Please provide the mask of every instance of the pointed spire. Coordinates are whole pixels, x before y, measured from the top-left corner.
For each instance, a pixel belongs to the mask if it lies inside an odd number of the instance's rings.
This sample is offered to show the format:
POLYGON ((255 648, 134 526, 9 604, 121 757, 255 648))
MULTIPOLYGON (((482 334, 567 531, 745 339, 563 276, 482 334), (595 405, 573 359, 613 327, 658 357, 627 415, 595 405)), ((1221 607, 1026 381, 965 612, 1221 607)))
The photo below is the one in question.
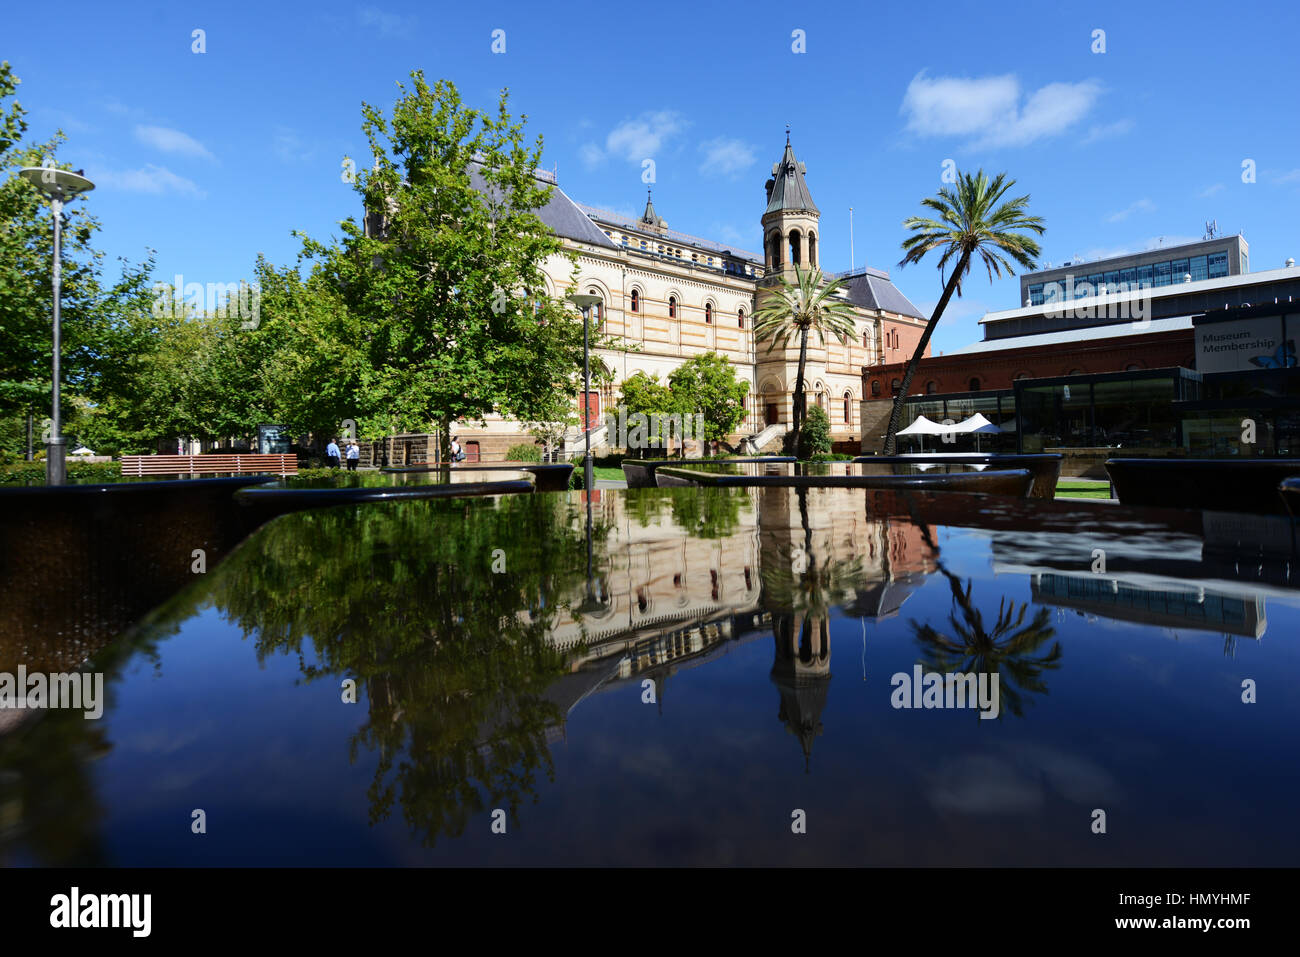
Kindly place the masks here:
POLYGON ((772 186, 768 193, 768 204, 764 214, 785 211, 806 211, 819 216, 819 211, 812 199, 805 179, 806 167, 796 159, 789 138, 789 131, 787 126, 787 139, 781 160, 772 166, 772 186))
POLYGON ((640 220, 640 222, 649 226, 661 228, 666 228, 666 222, 658 216, 653 206, 651 195, 651 190, 648 186, 647 191, 647 200, 645 210, 640 220))

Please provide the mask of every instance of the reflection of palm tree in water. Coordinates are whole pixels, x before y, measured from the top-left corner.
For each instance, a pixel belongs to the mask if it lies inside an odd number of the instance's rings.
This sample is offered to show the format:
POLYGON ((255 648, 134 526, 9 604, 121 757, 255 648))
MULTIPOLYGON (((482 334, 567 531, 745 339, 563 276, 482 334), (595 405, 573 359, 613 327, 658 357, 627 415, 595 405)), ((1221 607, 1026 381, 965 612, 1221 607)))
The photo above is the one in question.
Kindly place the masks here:
POLYGON ((778 561, 763 566, 764 605, 772 610, 775 645, 774 663, 769 676, 781 695, 778 716, 789 732, 799 738, 808 771, 813 739, 824 731, 819 717, 826 704, 830 678, 829 616, 834 607, 851 599, 854 585, 862 578, 861 560, 819 560, 813 542, 807 504, 807 488, 797 489, 804 542, 777 549, 778 561))
POLYGON ((1004 596, 1000 599, 997 617, 990 627, 986 626, 983 614, 972 601, 973 579, 963 586, 962 579, 947 568, 927 526, 917 519, 910 495, 904 494, 914 523, 933 552, 936 566, 949 582, 953 602, 960 611, 960 617, 951 611, 947 619, 953 635, 940 631, 928 623, 909 622, 923 653, 921 663, 929 672, 999 675, 1000 714, 1007 709, 1021 717, 1026 700, 1020 692, 1045 693, 1047 689, 1041 674, 1059 667, 1062 651, 1059 640, 1040 654, 1040 650, 1056 633, 1050 622, 1050 609, 1041 606, 1026 625, 1025 619, 1031 603, 1018 604, 1004 596))

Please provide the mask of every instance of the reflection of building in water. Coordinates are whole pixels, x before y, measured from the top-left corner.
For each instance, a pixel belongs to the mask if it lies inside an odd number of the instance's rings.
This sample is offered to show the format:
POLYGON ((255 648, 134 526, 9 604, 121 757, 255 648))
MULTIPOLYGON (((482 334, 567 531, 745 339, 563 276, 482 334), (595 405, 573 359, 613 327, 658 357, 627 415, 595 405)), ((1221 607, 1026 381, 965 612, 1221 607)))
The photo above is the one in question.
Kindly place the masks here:
POLYGON ((1267 627, 1264 599, 1261 595, 1241 596, 1219 594, 1198 586, 1183 590, 1147 588, 1114 578, 1097 575, 1065 575, 1053 573, 1039 573, 1032 576, 1031 589, 1034 602, 1071 608, 1109 618, 1175 628, 1187 628, 1254 638, 1262 637, 1267 627))
MULTIPOLYGON (((1260 534, 1253 539, 1237 538, 1238 522, 1212 523, 1215 513, 1205 513, 1202 533, 1170 528, 1124 529, 1122 522, 1111 528, 1092 528, 1082 543, 1076 531, 994 531, 992 543, 994 573, 1028 574, 1034 601, 1116 620, 1254 638, 1262 638, 1267 627, 1265 597, 1269 594, 1292 602, 1298 597, 1289 579, 1291 555, 1269 550, 1275 536, 1260 534), (1097 564, 1104 554, 1104 566, 1097 564)), ((1289 527, 1289 520, 1267 516, 1231 516, 1235 519, 1270 519, 1289 527)))
MULTIPOLYGON (((771 677, 781 695, 779 717, 799 739, 806 757, 818 733, 830 676, 829 614, 836 606, 855 616, 893 615, 920 578, 934 569, 934 557, 918 526, 869 515, 865 498, 817 489, 765 488, 729 490, 712 503, 727 501, 734 507, 734 523, 703 522, 696 513, 674 512, 674 505, 703 500, 698 491, 605 496, 595 507, 604 537, 594 552, 603 557, 593 572, 595 601, 587 614, 566 616, 551 630, 550 639, 560 649, 571 650, 570 674, 546 693, 566 713, 589 695, 620 684, 653 680, 661 707, 666 680, 678 670, 703 664, 771 628, 776 644, 771 677), (809 570, 817 571, 813 600, 826 602, 823 609, 807 607, 809 570)), ((585 595, 569 597, 576 609, 585 595)))

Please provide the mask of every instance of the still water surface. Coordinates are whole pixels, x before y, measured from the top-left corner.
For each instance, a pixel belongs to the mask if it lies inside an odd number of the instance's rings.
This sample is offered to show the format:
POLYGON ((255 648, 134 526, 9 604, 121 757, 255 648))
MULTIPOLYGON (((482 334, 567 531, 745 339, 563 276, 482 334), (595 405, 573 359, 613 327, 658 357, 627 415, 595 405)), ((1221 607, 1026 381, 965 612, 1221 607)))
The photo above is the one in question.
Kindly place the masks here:
POLYGON ((0 862, 9 865, 428 864, 1293 865, 1300 856, 1293 806, 1296 786, 1300 617, 1288 556, 1241 554, 1288 528, 1246 529, 1208 514, 856 490, 766 489, 604 491, 589 505, 581 493, 356 504, 277 517, 136 628, 97 651, 89 667, 105 672, 109 701, 101 721, 57 711, 0 738, 0 862), (976 709, 894 708, 893 676, 921 670, 998 675, 999 716, 983 720, 976 709), (1257 682, 1257 704, 1242 703, 1244 680, 1257 682), (196 808, 206 814, 206 835, 191 832, 196 808), (1094 548, 1106 550, 1107 571, 1095 572, 1094 548), (1105 811, 1106 833, 1094 833, 1095 810, 1105 811), (792 833, 797 810, 806 817, 806 833, 792 833))

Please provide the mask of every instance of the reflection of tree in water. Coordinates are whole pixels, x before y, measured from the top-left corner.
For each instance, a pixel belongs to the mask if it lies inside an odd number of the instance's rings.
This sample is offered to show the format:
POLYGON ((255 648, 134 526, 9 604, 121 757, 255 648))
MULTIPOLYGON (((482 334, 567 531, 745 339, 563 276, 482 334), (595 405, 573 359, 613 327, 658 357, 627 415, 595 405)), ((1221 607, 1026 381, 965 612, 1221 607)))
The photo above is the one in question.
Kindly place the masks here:
POLYGON ((1055 628, 1049 624, 1051 610, 1040 606, 1026 625, 1030 603, 1017 604, 1004 596, 1000 598, 997 616, 991 626, 986 625, 983 614, 972 600, 973 579, 962 584, 962 579, 947 568, 927 526, 919 522, 913 512, 913 521, 918 525, 927 544, 932 548, 937 568, 948 580, 955 609, 948 614, 950 634, 912 619, 910 625, 922 651, 921 665, 931 672, 999 675, 999 719, 1006 710, 1021 717, 1027 700, 1021 692, 1044 694, 1048 690, 1042 673, 1059 667, 1062 651, 1059 640, 1044 650, 1044 646, 1055 636, 1055 628))
MULTIPOLYGON (((431 847, 440 835, 460 835, 472 817, 491 807, 517 808, 535 789, 537 773, 554 774, 545 734, 564 717, 542 694, 564 670, 564 658, 546 639, 557 619, 582 592, 587 550, 577 507, 564 495, 535 495, 456 501, 373 504, 302 513, 279 519, 218 568, 211 594, 216 605, 256 639, 259 658, 276 653, 297 655, 306 680, 354 678, 366 691, 369 718, 350 743, 353 760, 362 748, 378 753, 378 764, 369 793, 372 823, 386 819, 397 801, 410 827, 431 847)), ((601 527, 595 537, 598 549, 605 536, 601 527)))
POLYGON ((763 606, 772 612, 775 647, 771 679, 780 694, 779 718, 800 742, 808 771, 813 741, 823 730, 820 716, 827 702, 830 677, 830 653, 829 620, 833 608, 851 601, 864 576, 860 557, 847 560, 819 557, 814 544, 807 503, 808 489, 795 489, 799 505, 802 542, 779 543, 771 530, 763 530, 767 547, 762 549, 763 606))
MULTIPOLYGON (((87 720, 80 709, 52 709, 39 712, 18 712, 25 726, 6 728, 0 735, 0 867, 15 863, 7 859, 11 851, 27 854, 40 866, 103 866, 111 864, 98 832, 105 815, 95 786, 92 763, 112 751, 105 724, 98 720, 87 720)), ((113 697, 113 684, 127 665, 144 659, 158 664, 157 641, 176 631, 173 626, 116 640, 100 650, 85 666, 85 671, 104 674, 102 705, 107 712, 113 697)))
POLYGON ((661 520, 665 514, 671 514, 674 523, 693 537, 712 539, 725 538, 733 534, 739 526, 741 513, 753 508, 749 492, 744 488, 703 487, 695 488, 633 489, 623 493, 624 512, 644 528, 661 520))

